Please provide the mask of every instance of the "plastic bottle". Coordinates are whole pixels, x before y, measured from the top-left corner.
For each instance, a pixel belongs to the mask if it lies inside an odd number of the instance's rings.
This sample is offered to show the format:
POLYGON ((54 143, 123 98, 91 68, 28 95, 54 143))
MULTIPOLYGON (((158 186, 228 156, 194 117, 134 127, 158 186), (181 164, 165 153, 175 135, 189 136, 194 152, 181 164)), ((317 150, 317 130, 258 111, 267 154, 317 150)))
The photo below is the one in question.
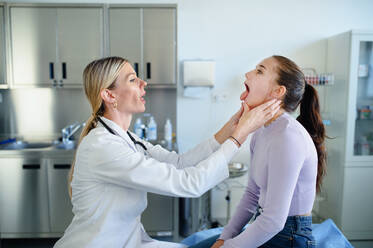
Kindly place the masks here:
POLYGON ((173 142, 172 141, 172 126, 171 122, 169 118, 167 118, 164 128, 164 140, 165 140, 169 143, 173 142))
POLYGON ((365 156, 370 154, 370 144, 369 144, 366 136, 362 136, 360 139, 359 143, 360 147, 360 151, 361 155, 365 156))
POLYGON ((141 119, 139 118, 137 118, 134 125, 134 131, 137 136, 142 139, 143 138, 142 123, 141 119))
POLYGON ((155 121, 153 116, 151 116, 149 120, 148 126, 147 129, 147 137, 149 141, 156 141, 157 139, 157 125, 155 121))

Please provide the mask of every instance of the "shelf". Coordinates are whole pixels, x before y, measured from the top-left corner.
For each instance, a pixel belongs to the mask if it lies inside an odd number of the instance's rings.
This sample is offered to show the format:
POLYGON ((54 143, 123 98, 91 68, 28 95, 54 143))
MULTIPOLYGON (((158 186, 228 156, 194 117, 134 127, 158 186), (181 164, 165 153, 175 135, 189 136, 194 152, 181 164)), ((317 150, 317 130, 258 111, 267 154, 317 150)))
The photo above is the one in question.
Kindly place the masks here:
POLYGON ((177 85, 175 84, 149 84, 145 87, 146 91, 148 89, 177 89, 177 85))

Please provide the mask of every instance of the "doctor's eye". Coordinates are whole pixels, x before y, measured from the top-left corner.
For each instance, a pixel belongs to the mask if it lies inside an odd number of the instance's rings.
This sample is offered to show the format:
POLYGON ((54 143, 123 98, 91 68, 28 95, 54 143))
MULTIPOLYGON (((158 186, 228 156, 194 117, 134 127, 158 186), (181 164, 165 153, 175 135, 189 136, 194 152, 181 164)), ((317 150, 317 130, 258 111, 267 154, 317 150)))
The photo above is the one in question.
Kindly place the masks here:
POLYGON ((258 69, 256 71, 257 74, 262 74, 262 71, 258 69))
POLYGON ((135 82, 136 80, 136 78, 132 78, 134 79, 130 79, 130 82, 135 82))

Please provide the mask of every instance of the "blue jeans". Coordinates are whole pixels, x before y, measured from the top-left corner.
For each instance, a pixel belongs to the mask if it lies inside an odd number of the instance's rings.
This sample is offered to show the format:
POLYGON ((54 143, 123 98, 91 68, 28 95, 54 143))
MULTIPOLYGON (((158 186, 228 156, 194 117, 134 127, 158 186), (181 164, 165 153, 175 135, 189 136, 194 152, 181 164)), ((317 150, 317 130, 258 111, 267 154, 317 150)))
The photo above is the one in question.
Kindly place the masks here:
MULTIPOLYGON (((312 234, 312 216, 291 216, 287 218, 287 220, 284 229, 277 234, 271 239, 261 246, 260 248, 316 248, 316 242, 312 234)), ((220 235, 216 235, 200 242, 194 245, 188 248, 208 248, 212 246, 220 235)), ((257 212, 257 214, 255 214, 255 218, 261 214, 257 212)))
POLYGON ((261 246, 259 248, 283 248, 287 247, 298 248, 316 248, 316 242, 312 234, 312 216, 291 216, 287 218, 287 220, 284 229, 277 234, 271 239, 261 246))

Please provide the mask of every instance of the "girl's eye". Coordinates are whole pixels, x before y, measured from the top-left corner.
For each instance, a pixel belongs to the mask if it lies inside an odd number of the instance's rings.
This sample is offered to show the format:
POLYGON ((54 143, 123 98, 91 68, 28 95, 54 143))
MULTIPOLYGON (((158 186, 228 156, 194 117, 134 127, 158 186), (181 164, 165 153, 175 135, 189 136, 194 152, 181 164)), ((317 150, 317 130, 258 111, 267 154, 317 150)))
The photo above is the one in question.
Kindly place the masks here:
POLYGON ((135 82, 135 79, 130 79, 130 82, 135 82))
POLYGON ((261 70, 257 70, 257 74, 262 74, 262 71, 261 70))

